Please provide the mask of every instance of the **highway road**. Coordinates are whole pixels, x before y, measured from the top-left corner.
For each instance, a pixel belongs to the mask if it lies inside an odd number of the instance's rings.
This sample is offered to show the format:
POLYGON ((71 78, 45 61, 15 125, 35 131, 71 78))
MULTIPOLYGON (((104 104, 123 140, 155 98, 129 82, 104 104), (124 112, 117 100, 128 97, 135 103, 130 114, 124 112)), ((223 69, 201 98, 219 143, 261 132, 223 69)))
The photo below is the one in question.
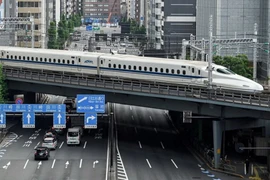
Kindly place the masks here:
MULTIPOLYGON (((206 175, 207 172, 201 170, 198 164, 204 167, 202 162, 198 158, 193 156, 181 142, 181 138, 177 132, 175 131, 171 122, 163 110, 152 109, 148 108, 115 104, 115 111, 117 127, 118 141, 118 145, 122 161, 124 165, 124 170, 130 180, 139 180, 143 179, 152 180, 177 180, 206 179, 212 179, 206 175)), ((218 178, 232 180, 237 178, 209 171, 208 172, 218 178)), ((122 172, 120 168, 120 177, 122 172)))
MULTIPOLYGON (((43 135, 44 135, 46 129, 22 129, 22 125, 18 124, 0 145, 0 172, 1 180, 68 180, 66 179, 79 180, 90 179, 101 180, 105 179, 107 156, 107 150, 108 124, 103 122, 98 123, 98 129, 84 132, 84 136, 82 138, 82 142, 81 146, 67 146, 65 140, 65 136, 59 136, 58 145, 57 149, 55 151, 51 151, 51 156, 49 160, 41 161, 34 161, 34 147, 41 144, 43 135)), ((65 97, 49 95, 50 99, 48 103, 62 103, 65 97)), ((41 125, 37 124, 41 122, 39 119, 36 124, 36 127, 41 125)), ((43 127, 44 127, 46 123, 42 123, 43 127)), ((46 121, 49 125, 48 119, 46 121)))

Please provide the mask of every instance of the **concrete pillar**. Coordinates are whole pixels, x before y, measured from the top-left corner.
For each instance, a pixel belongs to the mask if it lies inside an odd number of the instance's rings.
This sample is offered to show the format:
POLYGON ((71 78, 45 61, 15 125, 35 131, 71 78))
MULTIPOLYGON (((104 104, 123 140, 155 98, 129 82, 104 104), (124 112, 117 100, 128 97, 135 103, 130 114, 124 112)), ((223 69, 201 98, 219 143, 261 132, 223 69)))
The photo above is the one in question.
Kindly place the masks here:
POLYGON ((24 104, 35 104, 36 102, 36 93, 34 92, 27 92, 25 93, 24 94, 24 104))
POLYGON ((213 136, 214 152, 214 156, 215 168, 218 168, 220 161, 221 150, 222 138, 222 130, 223 130, 222 126, 222 122, 220 121, 214 121, 212 122, 213 126, 213 136))
POLYGON ((203 120, 201 119, 199 119, 198 122, 198 132, 199 130, 198 135, 199 141, 201 141, 203 136, 202 131, 203 120))

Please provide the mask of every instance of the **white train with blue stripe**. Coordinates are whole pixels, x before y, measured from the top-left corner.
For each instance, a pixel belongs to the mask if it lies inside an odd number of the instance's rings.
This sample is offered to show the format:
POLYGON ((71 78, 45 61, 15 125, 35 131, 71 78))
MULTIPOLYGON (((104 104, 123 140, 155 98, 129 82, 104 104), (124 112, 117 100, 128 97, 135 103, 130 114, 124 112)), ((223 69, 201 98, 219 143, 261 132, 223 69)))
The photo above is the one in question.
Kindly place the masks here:
MULTIPOLYGON (((37 49, 0 46, 1 56, 1 61, 4 66, 12 66, 25 68, 40 69, 55 71, 62 71, 72 73, 79 73, 112 77, 123 79, 145 80, 149 81, 176 84, 195 84, 201 86, 206 86, 208 79, 208 63, 199 61, 180 60, 146 57, 141 57, 129 55, 93 53, 85 52, 71 51, 44 49, 37 49)), ((263 87, 259 84, 251 80, 236 74, 225 67, 213 64, 213 85, 225 89, 253 92, 258 92, 263 91, 263 87)))

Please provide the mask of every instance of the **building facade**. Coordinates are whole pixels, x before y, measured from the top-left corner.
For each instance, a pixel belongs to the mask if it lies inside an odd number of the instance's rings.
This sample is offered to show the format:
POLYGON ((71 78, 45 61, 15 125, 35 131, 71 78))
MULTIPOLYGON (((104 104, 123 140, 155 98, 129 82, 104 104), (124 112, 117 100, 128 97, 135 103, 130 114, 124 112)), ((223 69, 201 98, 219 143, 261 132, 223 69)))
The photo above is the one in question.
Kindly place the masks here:
POLYGON ((82 5, 83 12, 83 16, 86 22, 91 22, 97 19, 101 22, 106 23, 110 13, 111 13, 111 15, 110 22, 113 23, 121 17, 120 5, 121 1, 122 0, 83 0, 82 5), (114 8, 113 6, 114 3, 114 8))
MULTIPOLYGON (((232 0, 205 0, 203 2, 198 0, 197 13, 197 30, 196 28, 197 39, 203 39, 201 38, 209 39, 209 18, 211 14, 213 17, 213 36, 220 39, 235 38, 257 38, 260 45, 264 43, 269 42, 270 28, 269 24, 270 16, 270 6, 268 0, 253 1, 255 0, 236 1, 232 0), (257 23, 257 36, 254 35, 254 24, 257 23)), ((258 60, 258 79, 269 79, 270 75, 269 66, 269 53, 265 53, 269 50, 268 46, 259 46, 263 48, 257 48, 258 52, 257 56, 258 60)), ((226 48, 220 47, 219 55, 231 55, 244 54, 248 55, 249 59, 252 60, 254 55, 253 52, 252 45, 248 46, 239 46, 239 48, 237 49, 230 47, 226 48)))

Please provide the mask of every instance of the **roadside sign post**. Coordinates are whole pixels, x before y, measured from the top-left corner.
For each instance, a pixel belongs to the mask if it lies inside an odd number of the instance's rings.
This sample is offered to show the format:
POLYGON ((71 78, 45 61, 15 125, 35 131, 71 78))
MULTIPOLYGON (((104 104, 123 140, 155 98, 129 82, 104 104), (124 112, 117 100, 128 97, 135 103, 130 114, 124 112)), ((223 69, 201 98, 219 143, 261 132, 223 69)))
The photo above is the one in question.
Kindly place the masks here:
POLYGON ((97 113, 105 113, 105 95, 94 95, 82 94, 78 94, 77 97, 77 110, 78 114, 80 112, 85 113, 84 120, 84 127, 86 128, 93 129, 97 128, 97 113))

